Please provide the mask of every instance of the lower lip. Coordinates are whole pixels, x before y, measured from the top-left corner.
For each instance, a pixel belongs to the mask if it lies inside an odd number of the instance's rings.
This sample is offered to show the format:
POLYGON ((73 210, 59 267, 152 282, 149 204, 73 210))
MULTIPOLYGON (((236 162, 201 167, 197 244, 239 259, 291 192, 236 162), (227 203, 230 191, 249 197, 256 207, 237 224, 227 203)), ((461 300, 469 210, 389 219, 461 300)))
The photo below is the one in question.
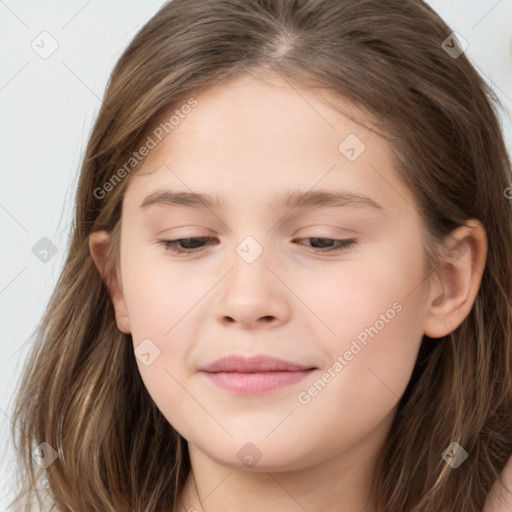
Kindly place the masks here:
POLYGON ((241 394, 259 394, 275 390, 300 381, 301 380, 312 373, 314 369, 299 371, 279 371, 256 373, 224 372, 203 372, 216 386, 241 394))

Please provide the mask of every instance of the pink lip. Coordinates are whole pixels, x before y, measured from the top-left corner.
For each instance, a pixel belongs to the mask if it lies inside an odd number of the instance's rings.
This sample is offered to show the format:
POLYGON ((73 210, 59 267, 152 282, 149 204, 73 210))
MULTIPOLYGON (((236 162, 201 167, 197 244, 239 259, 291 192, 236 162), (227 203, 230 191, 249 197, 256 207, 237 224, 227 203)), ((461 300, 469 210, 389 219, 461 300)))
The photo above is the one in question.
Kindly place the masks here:
POLYGON ((212 382, 219 387, 241 394, 258 394, 284 387, 301 380, 312 372, 315 368, 310 366, 300 365, 276 358, 265 356, 244 357, 235 355, 222 358, 200 369, 212 382))

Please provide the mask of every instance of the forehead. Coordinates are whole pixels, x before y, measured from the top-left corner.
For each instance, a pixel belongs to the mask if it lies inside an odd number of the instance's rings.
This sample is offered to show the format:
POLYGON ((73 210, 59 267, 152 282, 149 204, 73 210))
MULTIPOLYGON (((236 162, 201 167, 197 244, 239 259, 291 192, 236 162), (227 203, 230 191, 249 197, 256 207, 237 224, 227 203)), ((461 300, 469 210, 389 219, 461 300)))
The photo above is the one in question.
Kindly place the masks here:
POLYGON ((176 103, 164 111, 153 125, 150 134, 174 117, 174 125, 156 144, 132 177, 126 196, 136 196, 140 204, 149 193, 164 188, 193 192, 206 189, 218 197, 237 194, 239 201, 244 198, 250 202, 261 196, 275 195, 293 188, 297 190, 344 188, 380 195, 384 192, 382 179, 376 181, 375 171, 388 178, 394 171, 394 159, 388 141, 371 129, 375 121, 371 116, 348 102, 325 91, 307 88, 302 89, 277 77, 261 79, 249 74, 223 81, 194 95, 195 107, 182 109, 176 103))
MULTIPOLYGON (((159 158, 165 157, 173 147, 183 148, 184 152, 193 149, 211 153, 217 151, 224 158, 233 160, 238 153, 256 148, 263 157, 273 151, 275 158, 278 148, 289 158, 299 154, 297 150, 311 151, 318 147, 337 153, 339 143, 348 132, 355 133, 363 140, 369 135, 379 136, 372 130, 377 120, 372 114, 359 108, 331 91, 299 85, 275 74, 267 74, 261 77, 248 74, 226 79, 201 91, 183 95, 160 113, 147 129, 142 139, 151 134, 157 142, 156 147, 151 150, 147 159, 149 165, 159 158), (163 140, 154 136, 155 131, 163 140)), ((183 154, 179 156, 194 156, 183 154)))

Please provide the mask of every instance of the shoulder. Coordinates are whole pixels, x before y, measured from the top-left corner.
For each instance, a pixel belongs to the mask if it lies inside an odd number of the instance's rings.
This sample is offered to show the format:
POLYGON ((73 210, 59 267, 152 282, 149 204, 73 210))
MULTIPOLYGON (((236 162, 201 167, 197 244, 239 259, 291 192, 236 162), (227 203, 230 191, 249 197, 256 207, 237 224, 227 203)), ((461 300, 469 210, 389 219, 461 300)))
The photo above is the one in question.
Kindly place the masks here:
POLYGON ((501 475, 503 481, 503 485, 499 480, 495 482, 488 496, 484 507, 483 512, 508 512, 512 511, 512 456, 508 462, 501 475))

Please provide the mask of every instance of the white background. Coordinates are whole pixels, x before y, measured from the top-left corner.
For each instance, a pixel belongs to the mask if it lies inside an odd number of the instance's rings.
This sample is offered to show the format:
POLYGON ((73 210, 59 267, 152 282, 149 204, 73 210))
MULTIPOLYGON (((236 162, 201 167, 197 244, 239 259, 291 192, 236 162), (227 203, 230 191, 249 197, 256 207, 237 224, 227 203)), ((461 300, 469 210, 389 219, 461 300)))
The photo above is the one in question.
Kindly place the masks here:
MULTIPOLYGON (((117 59, 137 30, 163 5, 162 1, 135 0, 102 2, 98 0, 79 0, 52 2, 0 0, 0 111, 1 171, 0 206, 1 244, 0 305, 2 333, 0 347, 0 511, 6 510, 11 490, 16 484, 12 473, 13 455, 8 446, 11 400, 30 343, 28 339, 41 316, 62 268, 71 219, 78 168, 109 75, 117 59), (48 31, 60 46, 48 59, 42 59, 30 46, 42 31, 48 31), (47 237, 58 247, 58 253, 45 264, 32 254, 32 247, 43 237, 47 237)), ((512 151, 512 0, 429 0, 430 5, 470 44, 466 53, 499 96, 505 107, 502 118, 507 146, 512 151)))

